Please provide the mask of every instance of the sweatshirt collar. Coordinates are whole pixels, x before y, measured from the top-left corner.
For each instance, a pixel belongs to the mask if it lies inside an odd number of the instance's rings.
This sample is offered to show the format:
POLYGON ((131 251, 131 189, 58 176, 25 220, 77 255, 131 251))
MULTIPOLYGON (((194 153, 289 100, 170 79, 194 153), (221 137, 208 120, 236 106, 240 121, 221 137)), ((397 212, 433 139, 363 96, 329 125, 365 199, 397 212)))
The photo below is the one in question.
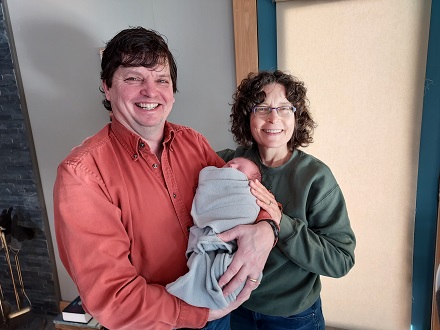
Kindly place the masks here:
POLYGON ((278 167, 273 167, 275 168, 269 167, 267 166, 262 163, 261 160, 258 148, 255 143, 254 145, 247 150, 244 155, 244 156, 249 158, 258 164, 263 171, 267 173, 275 173, 281 171, 288 167, 298 158, 300 153, 297 149, 293 150, 293 152, 289 160, 284 164, 278 167))

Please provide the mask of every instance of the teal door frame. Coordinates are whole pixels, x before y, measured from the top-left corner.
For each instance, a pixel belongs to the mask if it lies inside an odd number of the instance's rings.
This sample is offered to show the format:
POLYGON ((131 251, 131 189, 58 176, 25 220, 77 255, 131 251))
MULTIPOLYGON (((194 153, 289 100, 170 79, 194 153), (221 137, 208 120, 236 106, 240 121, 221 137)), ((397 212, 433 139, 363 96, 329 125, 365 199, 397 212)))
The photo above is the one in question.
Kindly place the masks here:
MULTIPOLYGON (((416 205, 414 241, 412 293, 412 313, 411 322, 413 330, 419 330, 430 329, 431 317, 432 290, 433 286, 437 222, 440 170, 440 1, 432 1, 428 54, 426 70, 426 77, 420 145, 416 205)), ((272 70, 277 68, 276 4, 271 0, 257 0, 258 36, 259 70, 272 70)))
POLYGON ((412 294, 413 301, 412 308, 412 330, 419 330, 430 329, 431 323, 431 313, 434 273, 436 242, 437 220, 439 189, 440 167, 440 4, 437 0, 431 2, 431 13, 425 84, 425 93, 424 97, 419 157, 419 163, 416 204, 414 243, 412 294))
POLYGON ((258 62, 259 70, 273 70, 277 69, 277 42, 276 19, 276 8, 275 3, 271 0, 257 0, 257 28, 258 50, 258 62))

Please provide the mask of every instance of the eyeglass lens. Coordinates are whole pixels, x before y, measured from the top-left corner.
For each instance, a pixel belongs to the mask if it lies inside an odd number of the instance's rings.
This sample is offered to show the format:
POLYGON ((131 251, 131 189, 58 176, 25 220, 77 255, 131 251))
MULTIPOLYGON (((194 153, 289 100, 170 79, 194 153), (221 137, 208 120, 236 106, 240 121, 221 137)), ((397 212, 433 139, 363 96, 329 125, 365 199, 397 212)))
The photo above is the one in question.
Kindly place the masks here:
POLYGON ((254 115, 260 117, 267 117, 271 112, 271 111, 275 110, 279 116, 286 117, 287 117, 293 114, 296 110, 296 108, 292 106, 284 106, 272 108, 267 106, 257 106, 253 108, 254 115))

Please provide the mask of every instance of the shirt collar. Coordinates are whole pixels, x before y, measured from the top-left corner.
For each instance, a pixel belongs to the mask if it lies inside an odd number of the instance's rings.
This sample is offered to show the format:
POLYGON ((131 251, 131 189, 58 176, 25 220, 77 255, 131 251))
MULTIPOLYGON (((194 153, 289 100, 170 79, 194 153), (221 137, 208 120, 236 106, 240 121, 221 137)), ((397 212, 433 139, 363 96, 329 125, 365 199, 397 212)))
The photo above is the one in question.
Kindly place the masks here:
MULTIPOLYGON (((111 130, 114 134, 116 138, 119 142, 124 148, 131 156, 135 161, 138 157, 139 149, 144 149, 145 151, 149 151, 149 147, 147 143, 137 134, 128 129, 112 116, 111 126, 111 130)), ((164 137, 163 142, 164 146, 167 145, 171 145, 175 135, 175 131, 174 127, 170 123, 166 121, 164 128, 164 137)))

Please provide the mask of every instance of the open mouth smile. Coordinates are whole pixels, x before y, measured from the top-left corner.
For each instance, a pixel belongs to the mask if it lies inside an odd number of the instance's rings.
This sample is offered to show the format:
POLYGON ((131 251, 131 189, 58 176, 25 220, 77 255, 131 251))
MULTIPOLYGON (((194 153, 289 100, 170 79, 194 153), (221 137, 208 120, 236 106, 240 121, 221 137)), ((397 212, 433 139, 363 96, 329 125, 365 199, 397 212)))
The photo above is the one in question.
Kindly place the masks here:
POLYGON ((262 129, 262 131, 266 133, 273 134, 281 133, 284 130, 280 129, 262 129))
POLYGON ((136 107, 137 106, 145 110, 152 110, 158 107, 159 104, 157 103, 136 103, 136 107))

